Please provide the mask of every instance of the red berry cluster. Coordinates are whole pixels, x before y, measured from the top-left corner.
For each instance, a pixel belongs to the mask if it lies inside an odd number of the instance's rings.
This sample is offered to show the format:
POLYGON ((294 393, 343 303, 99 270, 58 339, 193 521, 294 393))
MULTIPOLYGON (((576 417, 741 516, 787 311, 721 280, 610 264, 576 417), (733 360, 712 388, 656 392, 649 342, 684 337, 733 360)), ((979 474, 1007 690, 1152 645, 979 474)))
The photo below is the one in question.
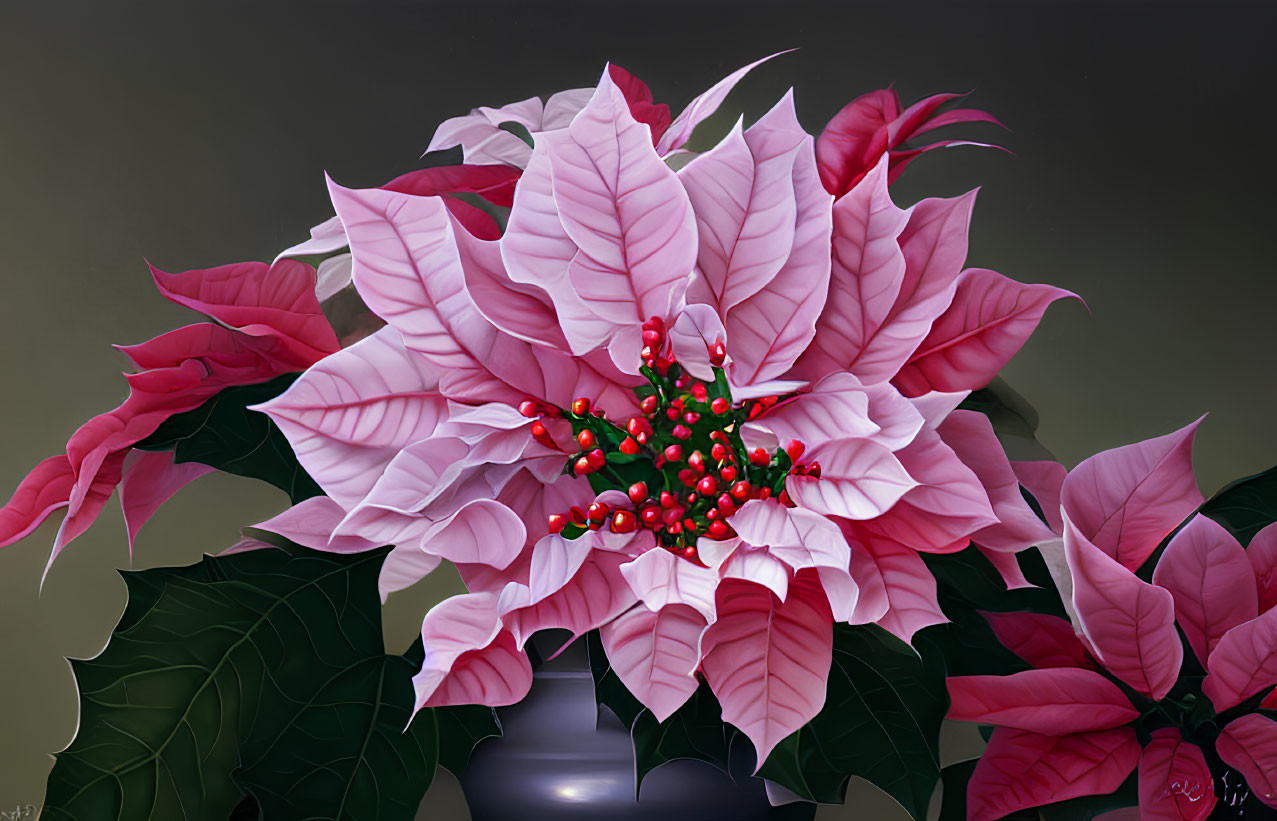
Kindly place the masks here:
MULTIPOLYGON (((576 440, 564 472, 588 478, 596 490, 623 489, 634 508, 615 508, 601 502, 549 516, 549 531, 610 529, 618 533, 631 533, 641 528, 651 530, 660 545, 690 560, 697 561, 696 541, 702 537, 723 541, 736 535, 728 520, 747 500, 776 497, 782 504, 793 505, 783 487, 786 474, 793 473, 820 478, 819 463, 799 464, 805 446, 796 440, 774 453, 745 447, 739 436, 740 423, 756 418, 782 400, 774 395, 734 406, 722 367, 726 354, 722 342, 711 343, 708 351, 717 379, 708 385, 685 373, 668 347, 664 323, 655 317, 643 325, 642 372, 650 383, 639 390, 639 415, 628 418, 623 426, 607 419, 587 398, 576 398, 565 411, 530 399, 520 404, 520 412, 529 417, 560 416, 571 422, 576 440)), ((542 444, 560 449, 538 417, 531 434, 542 444)))

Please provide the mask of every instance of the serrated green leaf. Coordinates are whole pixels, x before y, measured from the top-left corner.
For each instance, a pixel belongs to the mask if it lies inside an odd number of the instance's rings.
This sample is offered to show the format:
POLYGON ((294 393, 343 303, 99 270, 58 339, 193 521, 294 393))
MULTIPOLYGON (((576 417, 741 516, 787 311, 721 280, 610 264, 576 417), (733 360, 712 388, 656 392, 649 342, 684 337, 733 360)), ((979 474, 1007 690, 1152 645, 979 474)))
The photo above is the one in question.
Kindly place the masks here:
POLYGON ((170 417, 150 436, 134 445, 137 449, 155 451, 173 450, 176 463, 196 462, 230 473, 265 481, 285 491, 294 503, 322 494, 322 490, 300 465, 286 437, 265 414, 248 410, 248 406, 264 402, 280 394, 297 378, 298 374, 286 374, 264 383, 226 388, 196 409, 170 417))
POLYGON ((940 772, 938 748, 940 727, 948 707, 943 665, 935 658, 920 658, 911 648, 878 626, 835 626, 833 657, 825 706, 810 723, 781 742, 758 772, 809 800, 825 803, 842 803, 848 779, 852 774, 864 778, 888 793, 916 819, 923 818, 940 772))
POLYGON ((413 704, 411 677, 418 665, 384 653, 377 581, 384 550, 346 556, 308 551, 296 557, 275 549, 207 558, 190 567, 124 573, 130 602, 106 649, 95 659, 72 662, 81 697, 80 727, 74 742, 58 758, 50 776, 43 818, 80 821, 223 821, 230 817, 270 821, 389 821, 413 818, 432 777, 437 755, 434 714, 425 710, 404 733, 413 704))
POLYGON ((433 708, 438 728, 439 763, 453 773, 458 774, 466 768, 475 747, 486 738, 502 736, 502 728, 494 708, 477 705, 461 705, 447 707, 433 708))

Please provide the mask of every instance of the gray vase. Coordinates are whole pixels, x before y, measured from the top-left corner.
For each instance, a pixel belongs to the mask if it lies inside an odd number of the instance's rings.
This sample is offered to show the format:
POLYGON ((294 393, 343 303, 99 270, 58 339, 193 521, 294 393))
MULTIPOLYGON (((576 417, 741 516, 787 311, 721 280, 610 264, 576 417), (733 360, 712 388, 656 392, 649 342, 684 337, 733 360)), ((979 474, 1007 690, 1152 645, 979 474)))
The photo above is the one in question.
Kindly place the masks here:
MULTIPOLYGON (((750 761, 733 762, 733 778, 703 761, 677 760, 657 768, 644 779, 639 799, 635 798, 635 763, 629 734, 617 718, 597 705, 584 640, 577 640, 560 655, 538 667, 529 696, 518 704, 498 710, 504 736, 479 743, 466 770, 459 777, 474 821, 622 821, 696 819, 700 821, 811 821, 817 808, 812 803, 771 807, 761 779, 749 777, 750 761)), ((543 650, 559 646, 538 635, 533 641, 543 650)), ((743 759, 753 759, 746 745, 737 745, 743 759)))

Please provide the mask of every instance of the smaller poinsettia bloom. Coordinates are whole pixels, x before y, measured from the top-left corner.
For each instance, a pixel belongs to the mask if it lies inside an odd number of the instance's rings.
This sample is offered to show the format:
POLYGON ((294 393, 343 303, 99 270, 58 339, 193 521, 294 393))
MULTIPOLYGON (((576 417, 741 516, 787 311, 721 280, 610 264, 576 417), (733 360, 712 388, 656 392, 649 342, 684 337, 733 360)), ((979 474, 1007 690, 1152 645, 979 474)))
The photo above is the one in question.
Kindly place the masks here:
MULTIPOLYGON (((901 228, 871 252, 899 261, 880 280, 891 294, 869 333, 855 336, 843 317, 862 316, 855 212, 839 227, 832 198, 820 185, 812 138, 798 124, 791 95, 676 172, 665 161, 749 67, 695 100, 657 142, 611 69, 564 128, 538 132, 499 243, 476 238, 437 197, 329 186, 350 242, 355 290, 388 327, 313 366, 282 395, 261 406, 288 437, 302 465, 344 514, 327 535, 334 550, 348 538, 396 546, 391 554, 452 560, 471 592, 488 597, 471 640, 520 648, 536 630, 600 631, 612 667, 640 701, 664 719, 686 702, 703 676, 723 706, 724 717, 751 738, 759 760, 822 709, 835 622, 877 622, 904 638, 943 618, 921 550, 960 550, 973 535, 1002 522, 1009 468, 995 438, 942 425, 971 385, 907 398, 892 381, 959 292, 971 198, 923 203, 903 215, 901 228), (950 437, 980 468, 974 471, 946 440, 950 437)), ((987 343, 976 330, 970 350, 982 368, 996 370, 1017 346, 987 343)), ((930 360, 947 385, 978 377, 956 351, 930 360)), ((435 698, 454 646, 419 684, 419 704, 435 698)), ((1033 323, 993 321, 1019 338, 1033 323)), ((1006 535, 988 542, 1001 550, 1019 546, 1006 535)), ((970 277, 972 295, 992 280, 970 277)))
POLYGON ((338 349, 337 339, 321 312, 314 293, 315 271, 309 266, 288 259, 274 264, 244 263, 169 275, 151 268, 156 286, 166 298, 207 315, 216 322, 190 325, 138 345, 119 348, 139 370, 126 376, 131 393, 122 405, 87 422, 68 441, 66 455, 47 459, 21 484, 11 501, 0 511, 0 545, 9 544, 30 532, 55 509, 67 509, 49 561, 50 565, 62 548, 90 526, 122 478, 126 483, 124 502, 130 541, 157 506, 202 471, 194 467, 173 465, 170 457, 150 456, 126 459, 133 444, 151 435, 168 417, 197 407, 225 387, 262 382, 284 373, 300 371, 338 349))
MULTIPOLYGON (((1264 584, 1247 552, 1223 526, 1198 513, 1176 530, 1180 517, 1201 502, 1191 468, 1191 443, 1196 423, 1174 434, 1105 452, 1083 463, 1066 477, 1042 463, 1015 466, 1027 488, 1048 507, 1057 500, 1069 589, 1067 597, 1078 632, 1064 619, 1042 614, 985 614, 999 640, 1036 669, 1008 676, 974 676, 950 678, 951 717, 1064 739, 1139 726, 1151 734, 1139 758, 1140 813, 1145 818, 1204 819, 1215 806, 1214 784, 1203 749, 1183 737, 1201 726, 1202 698, 1220 714, 1255 698, 1261 710, 1277 684, 1277 612, 1264 598, 1264 584), (1138 564, 1172 531, 1148 584, 1125 563, 1138 564), (1180 678, 1184 651, 1180 633, 1207 673, 1205 680, 1180 678)), ((1245 776, 1256 795, 1271 791, 1271 720, 1254 711, 1228 723, 1215 742, 1215 753, 1245 776)), ((1011 808, 1001 802, 1033 792, 1036 803, 1020 803, 1021 809, 1060 799, 1032 791, 1023 775, 1011 776, 1006 769, 996 780, 989 772, 970 783, 975 804, 1011 808)), ((1259 566, 1265 567, 1277 535, 1277 525, 1270 525, 1251 538, 1259 566)), ((1096 775, 1112 766, 1110 758, 1093 762, 1096 775)), ((999 759, 1017 754, 1010 744, 996 753, 999 759)))

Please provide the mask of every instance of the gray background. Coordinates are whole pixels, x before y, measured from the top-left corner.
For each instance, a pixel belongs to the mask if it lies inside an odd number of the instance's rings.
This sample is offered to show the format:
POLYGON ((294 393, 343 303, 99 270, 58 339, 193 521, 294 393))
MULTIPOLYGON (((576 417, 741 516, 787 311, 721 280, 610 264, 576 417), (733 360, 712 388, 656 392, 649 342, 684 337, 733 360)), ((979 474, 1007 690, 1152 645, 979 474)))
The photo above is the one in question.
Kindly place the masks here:
MULTIPOLYGON (((1098 449, 1166 432, 1211 411, 1199 435, 1196 462, 1204 492, 1277 462, 1271 344, 1274 27, 1272 7, 1224 4, 1108 3, 665 3, 246 3, 187 4, 2 2, 0 8, 0 495, 6 496, 37 461, 58 451, 78 424, 124 398, 123 360, 108 343, 135 343, 197 318, 154 294, 142 257, 169 271, 272 256, 328 215, 322 171, 351 186, 376 185, 412 167, 438 122, 470 108, 593 83, 608 58, 638 74, 675 110, 725 73, 763 54, 798 45, 802 49, 756 72, 726 106, 755 118, 792 84, 804 123, 814 132, 851 97, 894 81, 907 102, 934 91, 975 91, 971 103, 996 113, 1013 131, 1002 138, 1017 156, 966 148, 919 159, 895 189, 899 202, 981 186, 969 261, 1026 281, 1050 282, 1081 293, 1091 306, 1057 305, 1003 376, 1041 412, 1040 439, 1070 466, 1098 449)), ((115 569, 130 565, 120 517, 114 506, 58 560, 41 595, 36 590, 56 523, 0 553, 0 809, 41 800, 50 751, 66 745, 76 727, 74 685, 63 657, 97 653, 125 604, 115 569)), ((283 509, 281 493, 234 477, 210 476, 191 486, 161 510, 139 539, 133 566, 188 563, 235 542, 238 528, 283 509)), ((457 583, 442 572, 391 603, 392 641, 405 643, 424 607, 457 583)), ((452 801, 446 776, 432 798, 452 801)))

